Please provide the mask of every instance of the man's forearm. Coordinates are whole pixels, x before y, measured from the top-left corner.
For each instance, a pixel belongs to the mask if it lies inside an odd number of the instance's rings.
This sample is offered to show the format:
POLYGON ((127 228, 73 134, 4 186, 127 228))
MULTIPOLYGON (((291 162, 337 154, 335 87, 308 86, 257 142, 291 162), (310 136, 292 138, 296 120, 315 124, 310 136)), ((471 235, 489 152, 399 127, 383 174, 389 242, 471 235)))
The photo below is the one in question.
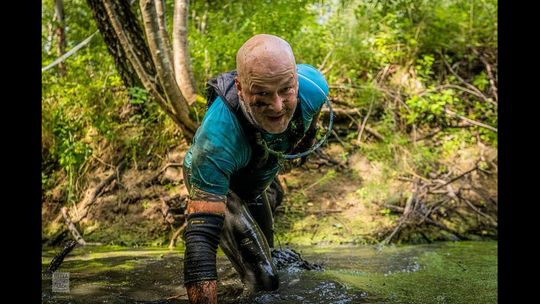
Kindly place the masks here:
POLYGON ((184 236, 186 247, 184 255, 184 280, 190 303, 217 303, 216 282, 217 278, 216 259, 216 254, 224 218, 225 208, 225 202, 215 202, 195 200, 189 200, 187 206, 187 225, 184 236))
POLYGON ((186 284, 186 288, 189 300, 191 304, 217 304, 217 280, 210 280, 208 281, 201 281, 189 283, 186 284))

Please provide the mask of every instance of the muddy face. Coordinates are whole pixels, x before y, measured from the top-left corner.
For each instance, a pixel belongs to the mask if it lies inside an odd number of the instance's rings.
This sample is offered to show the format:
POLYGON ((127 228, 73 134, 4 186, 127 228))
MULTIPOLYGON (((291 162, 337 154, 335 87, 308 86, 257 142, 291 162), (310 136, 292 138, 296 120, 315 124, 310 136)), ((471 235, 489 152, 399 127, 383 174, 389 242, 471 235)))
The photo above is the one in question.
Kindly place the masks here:
POLYGON ((249 39, 239 50, 236 57, 238 75, 235 80, 236 86, 243 111, 250 121, 269 133, 276 134, 284 132, 292 118, 297 103, 298 83, 295 58, 290 45, 284 40, 276 36, 264 34, 259 34, 249 39))
POLYGON ((237 87, 239 94, 240 100, 243 104, 245 110, 252 120, 260 127, 268 133, 276 134, 284 132, 292 118, 296 107, 297 101, 298 84, 296 71, 294 66, 280 64, 268 65, 264 65, 255 66, 244 78, 237 82, 237 87))

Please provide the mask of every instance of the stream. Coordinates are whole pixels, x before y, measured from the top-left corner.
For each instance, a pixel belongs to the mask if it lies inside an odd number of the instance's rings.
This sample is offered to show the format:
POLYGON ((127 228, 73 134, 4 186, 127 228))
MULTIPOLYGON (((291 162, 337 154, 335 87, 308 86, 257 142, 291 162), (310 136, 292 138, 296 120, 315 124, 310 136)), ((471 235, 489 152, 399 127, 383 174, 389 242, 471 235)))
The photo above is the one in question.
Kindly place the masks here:
MULTIPOLYGON (((441 242, 423 245, 355 246, 312 246, 306 247, 290 246, 306 260, 323 266, 324 270, 304 270, 292 267, 280 270, 280 288, 276 291, 249 295, 243 293, 243 287, 232 266, 222 252, 218 251, 217 263, 218 271, 218 303, 431 303, 497 303, 497 241, 466 241, 462 242, 441 242)), ((42 274, 42 303, 188 303, 182 279, 183 248, 179 247, 173 250, 153 247, 130 248, 113 246, 87 246, 75 248, 65 259, 55 274, 42 274)), ((46 268, 60 248, 42 248, 42 271, 46 268)))

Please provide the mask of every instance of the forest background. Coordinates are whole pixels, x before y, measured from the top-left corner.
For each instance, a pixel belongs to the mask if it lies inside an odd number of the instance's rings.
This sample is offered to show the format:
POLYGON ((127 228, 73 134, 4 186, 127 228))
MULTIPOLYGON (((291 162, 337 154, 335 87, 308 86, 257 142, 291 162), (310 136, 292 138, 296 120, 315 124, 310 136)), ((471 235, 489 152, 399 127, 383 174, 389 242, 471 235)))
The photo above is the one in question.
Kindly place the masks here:
MULTIPOLYGON (((299 63, 308 63, 320 69, 330 84, 330 98, 336 115, 334 129, 327 143, 303 165, 279 175, 285 193, 284 203, 277 209, 276 223, 278 240, 283 243, 306 244, 376 243, 383 242, 428 242, 443 240, 497 238, 497 124, 498 120, 497 69, 497 1, 436 0, 357 1, 349 0, 315 1, 206 1, 189 2, 187 20, 188 62, 193 74, 195 97, 190 102, 188 117, 198 125, 205 112, 205 82, 218 74, 235 68, 235 53, 245 40, 258 32, 277 35, 290 42, 299 63)), ((42 218, 42 238, 45 245, 55 245, 73 236, 79 241, 128 246, 151 245, 176 245, 183 228, 186 193, 179 164, 189 145, 189 133, 170 117, 140 81, 126 81, 98 28, 91 6, 94 1, 56 1, 42 2, 42 218), (47 67, 70 49, 76 51, 56 66, 47 67)), ((172 34, 174 1, 164 1, 166 26, 172 34)), ((132 1, 130 8, 142 27, 142 12, 137 2, 132 1)), ((323 109, 322 131, 328 122, 328 111, 323 109)))

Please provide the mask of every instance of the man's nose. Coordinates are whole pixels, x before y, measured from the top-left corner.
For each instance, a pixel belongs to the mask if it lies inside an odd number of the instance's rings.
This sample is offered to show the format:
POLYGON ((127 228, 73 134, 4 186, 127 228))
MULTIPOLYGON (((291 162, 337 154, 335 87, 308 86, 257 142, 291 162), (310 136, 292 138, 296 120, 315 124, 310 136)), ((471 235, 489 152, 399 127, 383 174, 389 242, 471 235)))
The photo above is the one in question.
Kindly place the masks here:
POLYGON ((272 101, 271 106, 273 111, 277 112, 281 112, 283 110, 284 104, 284 98, 277 93, 274 93, 272 97, 272 101))

